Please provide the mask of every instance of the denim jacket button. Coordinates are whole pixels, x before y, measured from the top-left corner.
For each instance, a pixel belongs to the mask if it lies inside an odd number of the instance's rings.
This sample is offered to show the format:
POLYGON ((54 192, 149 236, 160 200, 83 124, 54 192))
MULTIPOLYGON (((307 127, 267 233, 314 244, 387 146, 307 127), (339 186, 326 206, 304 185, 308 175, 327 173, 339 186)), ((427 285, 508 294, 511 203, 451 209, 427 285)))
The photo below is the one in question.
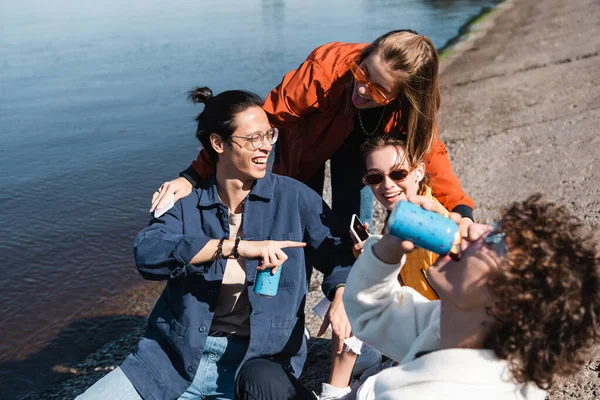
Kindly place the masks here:
POLYGON ((190 373, 193 372, 193 367, 191 366, 190 365, 187 369, 190 373))
POLYGON ((206 330, 206 326, 202 325, 199 329, 200 332, 204 332, 206 330))

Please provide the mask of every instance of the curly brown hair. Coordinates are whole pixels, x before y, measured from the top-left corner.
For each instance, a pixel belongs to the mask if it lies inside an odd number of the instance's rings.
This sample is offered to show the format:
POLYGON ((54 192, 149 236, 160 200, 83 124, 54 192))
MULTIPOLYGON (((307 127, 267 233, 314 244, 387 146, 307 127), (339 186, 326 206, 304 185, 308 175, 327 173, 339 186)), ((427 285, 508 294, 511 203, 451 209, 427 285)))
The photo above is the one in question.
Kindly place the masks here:
POLYGON ((494 350, 499 358, 508 360, 510 369, 516 380, 522 383, 533 381, 541 388, 546 389, 553 385, 553 375, 566 375, 577 371, 588 358, 592 344, 600 339, 600 258, 593 236, 583 230, 583 224, 563 207, 543 201, 538 193, 521 203, 514 203, 506 209, 500 221, 501 230, 505 233, 509 251, 504 267, 490 275, 488 283, 491 292, 497 301, 486 310, 498 321, 486 339, 485 347, 494 350))

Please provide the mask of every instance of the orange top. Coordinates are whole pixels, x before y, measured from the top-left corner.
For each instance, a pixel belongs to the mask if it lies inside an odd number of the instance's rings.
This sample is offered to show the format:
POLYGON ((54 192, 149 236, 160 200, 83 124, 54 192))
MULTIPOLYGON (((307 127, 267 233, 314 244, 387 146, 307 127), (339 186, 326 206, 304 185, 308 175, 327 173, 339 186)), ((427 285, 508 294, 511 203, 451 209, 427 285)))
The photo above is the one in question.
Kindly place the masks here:
MULTIPOLYGON (((353 116, 355 111, 347 112, 346 86, 354 80, 349 70, 349 62, 357 59, 361 50, 368 44, 351 44, 334 42, 317 47, 297 69, 287 73, 280 84, 270 92, 265 101, 264 108, 272 125, 281 130, 278 143, 279 162, 274 165, 273 172, 306 182, 329 159, 348 137, 354 128, 353 116)), ((431 150, 426 156, 426 168, 431 178, 430 183, 438 200, 450 211, 460 204, 475 208, 472 199, 466 195, 460 186, 460 182, 453 172, 445 145, 439 140, 436 126, 435 136, 431 150)), ((390 109, 386 116, 384 133, 404 133, 401 122, 402 109, 390 109)), ((197 159, 191 165, 203 179, 208 178, 213 170, 205 151, 201 151, 197 159)))
MULTIPOLYGON (((413 288, 423 296, 430 300, 437 300, 439 298, 428 282, 427 277, 427 269, 437 260, 438 255, 432 252, 419 248, 417 248, 406 255, 406 260, 400 272, 399 280, 402 284, 413 288)), ((428 197, 433 201, 437 201, 432 195, 431 187, 426 186, 426 190, 423 195, 428 197)))
POLYGON ((427 270, 433 263, 438 258, 437 254, 431 252, 423 249, 418 248, 406 255, 406 261, 400 272, 401 283, 414 289, 426 298, 430 300, 437 300, 439 298, 427 281, 427 270))

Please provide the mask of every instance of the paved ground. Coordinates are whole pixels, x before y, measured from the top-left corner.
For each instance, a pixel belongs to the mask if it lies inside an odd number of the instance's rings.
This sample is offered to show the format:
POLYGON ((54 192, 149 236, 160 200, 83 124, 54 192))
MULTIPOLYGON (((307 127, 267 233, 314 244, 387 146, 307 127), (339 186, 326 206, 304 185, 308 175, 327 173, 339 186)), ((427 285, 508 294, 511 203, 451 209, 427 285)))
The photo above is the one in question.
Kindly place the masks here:
POLYGON ((593 227, 597 228, 600 221, 600 171, 598 167, 600 138, 598 125, 600 108, 600 0, 549 0, 539 1, 521 0, 492 21, 494 25, 483 38, 466 43, 471 47, 444 68, 442 77, 443 109, 440 123, 442 136, 449 148, 453 164, 467 191, 476 200, 477 218, 491 219, 503 204, 536 191, 544 193, 552 200, 567 204, 593 227))
MULTIPOLYGON (((600 151, 600 130, 597 125, 600 118, 600 0, 508 0, 482 22, 472 28, 476 30, 444 60, 442 71, 442 106, 440 132, 449 149, 455 170, 466 190, 476 201, 476 218, 482 221, 491 221, 503 206, 513 200, 519 200, 534 192, 542 192, 551 200, 567 205, 595 231, 600 225, 600 171, 597 167, 600 151)), ((101 349, 78 366, 64 366, 64 373, 73 377, 30 399, 55 399, 72 398, 122 360, 134 345, 144 329, 142 325, 135 332, 101 349)), ((600 348, 597 348, 589 365, 573 378, 560 380, 549 398, 558 400, 567 398, 595 399, 600 397, 600 348)), ((312 339, 309 344, 309 358, 305 370, 304 381, 315 391, 328 374, 329 344, 328 339, 312 339)), ((321 299, 317 282, 312 282, 315 289, 308 300, 309 307, 321 299)), ((308 327, 315 335, 320 322, 308 312, 308 327)), ((148 307, 149 301, 140 300, 140 308, 148 307)), ((154 291, 147 296, 156 298, 154 291)))
MULTIPOLYGON (((476 218, 490 222, 503 206, 513 200, 520 200, 535 192, 541 192, 549 199, 568 206, 595 231, 600 227, 600 127, 600 0, 521 0, 503 3, 497 13, 477 27, 487 32, 462 43, 458 56, 445 61, 442 76, 442 115, 440 123, 441 134, 449 149, 454 167, 466 190, 476 201, 476 218)), ((573 379, 563 379, 551 395, 552 399, 575 398, 600 399, 600 349, 597 348, 591 363, 573 379)))

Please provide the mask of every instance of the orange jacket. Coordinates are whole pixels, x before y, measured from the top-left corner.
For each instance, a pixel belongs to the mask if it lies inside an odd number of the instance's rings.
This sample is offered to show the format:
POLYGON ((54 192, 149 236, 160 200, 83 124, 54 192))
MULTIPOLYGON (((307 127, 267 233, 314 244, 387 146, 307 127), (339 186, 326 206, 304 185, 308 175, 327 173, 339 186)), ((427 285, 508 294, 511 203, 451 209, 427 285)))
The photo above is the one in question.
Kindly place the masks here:
MULTIPOLYGON (((272 125, 281 130, 278 143, 279 162, 274 165, 273 172, 306 182, 329 159, 348 137, 354 128, 353 114, 346 111, 347 98, 344 94, 346 86, 354 79, 349 71, 349 62, 356 59, 361 51, 367 44, 351 44, 335 42, 317 47, 297 69, 287 73, 280 84, 270 92, 265 101, 264 108, 272 125)), ((437 198, 447 209, 452 210, 459 205, 466 205, 472 209, 474 205, 472 199, 465 194, 452 170, 445 145, 439 140, 436 127, 435 137, 431 150, 426 157, 426 168, 431 178, 430 182, 437 198)), ((202 151, 196 160, 191 164, 204 180, 213 172, 206 153, 202 151)), ((401 120, 402 112, 399 108, 390 112, 385 125, 384 132, 402 132, 401 120)))

